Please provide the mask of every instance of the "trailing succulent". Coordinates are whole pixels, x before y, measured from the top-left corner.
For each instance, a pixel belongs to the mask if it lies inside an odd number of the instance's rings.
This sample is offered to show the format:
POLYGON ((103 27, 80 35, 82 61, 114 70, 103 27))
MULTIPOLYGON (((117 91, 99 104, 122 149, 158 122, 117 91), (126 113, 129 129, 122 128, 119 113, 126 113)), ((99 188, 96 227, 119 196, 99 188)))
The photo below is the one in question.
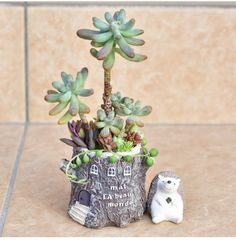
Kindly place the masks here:
POLYGON ((115 60, 115 53, 117 53, 121 56, 127 60, 137 62, 144 61, 147 57, 141 54, 135 53, 133 48, 130 46, 141 46, 145 44, 144 40, 135 37, 144 33, 143 29, 137 29, 133 28, 135 24, 135 19, 126 20, 126 13, 124 9, 119 10, 121 11, 116 11, 113 15, 109 12, 106 12, 104 16, 106 20, 102 20, 96 17, 92 17, 94 27, 99 30, 82 29, 78 30, 77 35, 81 38, 91 40, 91 45, 95 48, 91 48, 90 52, 93 56, 99 60, 103 60, 103 65, 104 69, 110 69, 113 67, 115 60), (99 50, 95 49, 97 48, 102 48, 99 50))
MULTIPOLYGON (((128 61, 140 62, 148 58, 144 55, 135 53, 132 46, 143 46, 144 40, 135 37, 143 34, 143 30, 134 28, 135 19, 126 20, 126 14, 124 8, 112 14, 106 11, 105 16, 105 21, 93 16, 93 25, 97 30, 83 29, 77 30, 77 35, 81 38, 90 40, 93 47, 90 51, 95 58, 103 61, 104 75, 104 84, 103 103, 97 112, 97 116, 91 121, 87 120, 86 116, 90 111, 89 107, 81 101, 81 98, 89 96, 94 93, 93 89, 89 89, 85 88, 85 82, 89 73, 87 68, 82 68, 77 74, 74 79, 71 74, 63 72, 61 74, 62 82, 52 82, 53 90, 48 90, 44 100, 51 103, 58 103, 49 112, 50 115, 56 115, 65 111, 61 118, 59 119, 58 124, 67 124, 70 132, 70 138, 60 138, 61 141, 73 147, 74 151, 74 157, 70 162, 72 168, 75 168, 90 161, 89 152, 95 153, 97 157, 101 157, 104 151, 113 152, 109 159, 111 163, 116 163, 119 158, 119 152, 126 152, 126 155, 130 152, 138 145, 142 147, 141 156, 146 156, 146 163, 149 167, 153 165, 154 161, 153 157, 157 156, 158 151, 154 148, 149 151, 146 148, 147 141, 139 128, 145 125, 140 121, 140 117, 149 115, 152 110, 152 106, 141 106, 141 102, 128 97, 122 97, 120 92, 112 94, 111 77, 111 70, 115 61, 115 53, 117 53, 128 61), (71 120, 78 116, 80 120, 71 120)), ((123 156, 123 161, 131 162, 134 156, 123 156)), ((74 181, 71 176, 71 181, 74 181)))

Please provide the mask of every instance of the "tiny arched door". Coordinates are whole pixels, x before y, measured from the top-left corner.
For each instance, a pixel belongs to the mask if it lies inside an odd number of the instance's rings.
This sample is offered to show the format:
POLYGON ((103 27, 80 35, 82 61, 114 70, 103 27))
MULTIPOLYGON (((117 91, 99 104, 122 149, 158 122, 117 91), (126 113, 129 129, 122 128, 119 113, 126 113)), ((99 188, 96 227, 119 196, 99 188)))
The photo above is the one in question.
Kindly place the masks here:
POLYGON ((90 194, 89 192, 85 190, 81 190, 79 193, 78 198, 79 203, 86 206, 90 206, 90 194))

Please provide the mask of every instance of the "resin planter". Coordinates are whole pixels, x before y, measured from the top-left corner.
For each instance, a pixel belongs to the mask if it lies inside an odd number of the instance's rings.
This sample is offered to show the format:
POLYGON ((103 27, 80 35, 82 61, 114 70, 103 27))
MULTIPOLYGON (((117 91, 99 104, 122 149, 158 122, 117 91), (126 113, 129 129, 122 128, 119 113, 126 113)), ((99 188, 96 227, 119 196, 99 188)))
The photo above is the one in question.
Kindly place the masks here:
MULTIPOLYGON (((121 227, 125 227, 131 222, 141 219, 145 210, 146 205, 145 179, 148 168, 145 162, 146 160, 146 156, 133 156, 133 159, 129 162, 125 161, 122 155, 116 163, 111 163, 108 156, 105 153, 102 157, 98 157, 93 154, 89 154, 90 160, 88 163, 82 165, 78 168, 72 170, 77 177, 77 179, 87 179, 82 184, 74 182, 71 182, 71 197, 68 212, 69 216, 76 221, 81 224, 91 228, 99 228, 110 225, 115 225, 121 227)), ((65 173, 68 168, 69 160, 62 160, 61 170, 65 173)), ((78 154, 78 152, 74 151, 74 156, 78 154)))

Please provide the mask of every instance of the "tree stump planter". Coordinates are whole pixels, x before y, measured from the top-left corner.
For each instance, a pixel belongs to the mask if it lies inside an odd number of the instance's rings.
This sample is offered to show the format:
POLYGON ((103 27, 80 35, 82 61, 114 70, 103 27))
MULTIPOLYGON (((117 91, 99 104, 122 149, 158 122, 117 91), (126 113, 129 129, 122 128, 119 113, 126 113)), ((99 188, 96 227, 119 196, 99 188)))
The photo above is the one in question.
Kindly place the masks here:
MULTIPOLYGON (((131 222, 141 219, 145 210, 146 205, 145 179, 148 168, 145 162, 147 157, 138 155, 133 157, 132 161, 126 162, 122 156, 116 163, 112 163, 109 161, 109 157, 98 157, 94 155, 90 157, 90 161, 87 163, 82 165, 78 168, 72 170, 77 177, 77 179, 86 179, 87 181, 81 184, 75 182, 71 182, 71 196, 69 204, 68 213, 70 217, 84 226, 92 228, 99 228, 110 225, 114 225, 120 227, 125 227, 131 222)), ((67 160, 62 160, 61 170, 65 173, 69 161, 67 160)), ((79 153, 74 152, 74 156, 79 153)))

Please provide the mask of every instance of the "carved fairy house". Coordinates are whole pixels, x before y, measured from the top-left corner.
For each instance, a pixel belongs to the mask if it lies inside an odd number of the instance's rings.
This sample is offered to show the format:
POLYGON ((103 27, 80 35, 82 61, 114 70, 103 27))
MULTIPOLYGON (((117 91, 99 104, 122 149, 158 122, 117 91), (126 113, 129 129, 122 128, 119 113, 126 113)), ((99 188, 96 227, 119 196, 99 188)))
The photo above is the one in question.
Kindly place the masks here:
MULTIPOLYGON (((121 159, 115 164, 111 163, 108 158, 103 158, 94 156, 89 163, 75 171, 78 179, 89 179, 85 184, 71 183, 71 198, 69 206, 68 213, 74 220, 85 226, 93 228, 98 228, 110 225, 115 225, 121 227, 123 227, 136 220, 141 219, 145 210, 146 203, 145 182, 146 172, 148 168, 143 157, 137 157, 130 163, 121 159)), ((64 172, 69 161, 63 159, 61 168, 64 172)))

